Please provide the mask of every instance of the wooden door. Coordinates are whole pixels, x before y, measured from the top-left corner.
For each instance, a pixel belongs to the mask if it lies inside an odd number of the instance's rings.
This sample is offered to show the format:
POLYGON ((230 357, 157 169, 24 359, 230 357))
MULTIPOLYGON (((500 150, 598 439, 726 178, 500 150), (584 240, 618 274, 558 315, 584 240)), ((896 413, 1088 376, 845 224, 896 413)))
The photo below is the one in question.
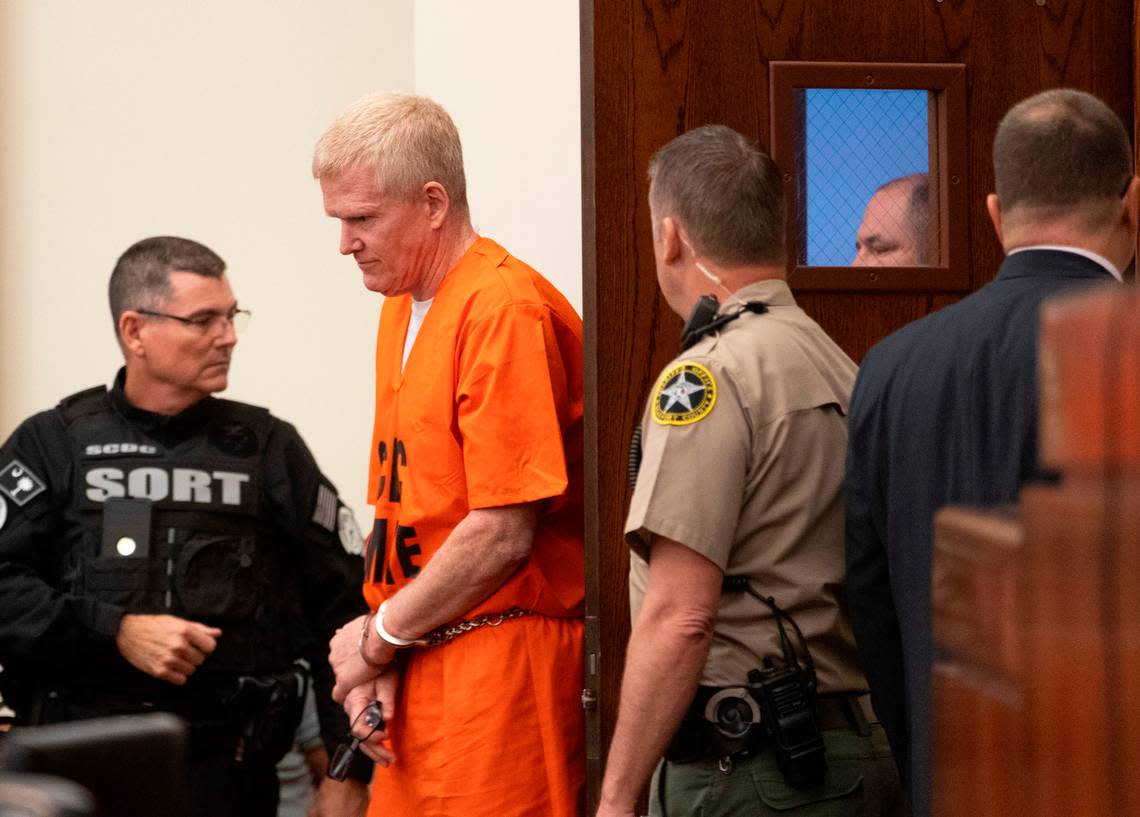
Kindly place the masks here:
MULTIPOLYGON (((615 718, 625 644, 628 637, 627 552, 620 532, 629 497, 626 456, 629 437, 655 376, 677 350, 680 322, 668 309, 656 287, 648 214, 646 166, 652 153, 671 138, 699 124, 724 123, 767 144, 770 131, 769 62, 779 60, 965 64, 967 109, 966 244, 972 289, 992 279, 1002 257, 984 209, 983 198, 992 188, 991 141, 999 119, 1013 103, 1042 89, 1063 85, 1090 91, 1106 101, 1128 123, 1133 122, 1132 28, 1133 4, 1127 0, 755 0, 582 0, 584 310, 586 327, 587 599, 588 758, 592 806, 615 718)), ((797 294, 800 304, 858 361, 882 336, 960 297, 943 291, 868 292, 814 291, 797 294)))

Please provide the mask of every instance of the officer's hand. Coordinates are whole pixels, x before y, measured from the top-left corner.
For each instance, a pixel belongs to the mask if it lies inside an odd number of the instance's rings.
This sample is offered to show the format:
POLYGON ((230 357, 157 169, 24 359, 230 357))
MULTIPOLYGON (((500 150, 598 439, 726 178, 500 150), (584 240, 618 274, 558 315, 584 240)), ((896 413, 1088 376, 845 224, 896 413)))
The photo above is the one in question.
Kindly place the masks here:
POLYGON ((116 640, 119 651, 126 660, 140 670, 156 678, 178 685, 184 685, 188 678, 215 649, 222 631, 218 628, 168 615, 126 614, 122 618, 116 640))
POLYGON ((350 779, 340 782, 325 778, 319 786, 307 812, 306 817, 364 817, 369 803, 369 789, 366 783, 350 779))
POLYGON ((385 728, 374 732, 366 740, 362 740, 359 747, 361 751, 379 765, 385 767, 395 760, 395 754, 383 744, 388 738, 388 726, 395 713, 395 703, 399 682, 399 671, 395 668, 390 668, 373 680, 349 691, 344 704, 346 713, 351 723, 355 723, 353 730, 354 735, 363 739, 371 730, 362 717, 357 720, 365 707, 375 700, 380 702, 382 716, 385 722, 385 728))
MULTIPOLYGON (((381 671, 379 667, 369 666, 360 655, 359 644, 361 629, 366 616, 360 616, 338 629, 330 642, 329 663, 336 676, 336 681, 333 691, 333 697, 336 702, 343 704, 349 691, 375 678, 381 671)), ((380 664, 386 664, 394 655, 395 651, 373 632, 369 632, 366 647, 372 647, 377 655, 369 655, 371 661, 380 664)))

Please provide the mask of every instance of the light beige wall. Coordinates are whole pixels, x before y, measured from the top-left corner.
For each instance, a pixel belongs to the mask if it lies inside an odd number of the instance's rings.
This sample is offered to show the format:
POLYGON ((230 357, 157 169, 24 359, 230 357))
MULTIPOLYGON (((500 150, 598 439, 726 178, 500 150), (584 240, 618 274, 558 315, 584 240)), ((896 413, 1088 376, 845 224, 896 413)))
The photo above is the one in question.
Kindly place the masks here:
POLYGON ((443 103, 456 121, 463 143, 472 216, 476 227, 548 277, 581 313, 581 161, 579 3, 575 0, 417 0, 415 4, 415 89, 443 103))
POLYGON ((226 258, 238 300, 254 310, 253 325, 238 345, 228 396, 264 405, 297 425, 321 464, 365 522, 370 515, 364 496, 371 423, 373 342, 379 299, 363 291, 355 265, 336 255, 337 226, 323 216, 318 188, 307 173, 311 146, 325 125, 351 99, 375 88, 413 88, 413 0, 194 0, 0 0, 0 438, 6 437, 22 418, 83 387, 109 381, 120 361, 106 308, 105 285, 115 258, 133 241, 152 234, 179 234, 205 242, 226 258))

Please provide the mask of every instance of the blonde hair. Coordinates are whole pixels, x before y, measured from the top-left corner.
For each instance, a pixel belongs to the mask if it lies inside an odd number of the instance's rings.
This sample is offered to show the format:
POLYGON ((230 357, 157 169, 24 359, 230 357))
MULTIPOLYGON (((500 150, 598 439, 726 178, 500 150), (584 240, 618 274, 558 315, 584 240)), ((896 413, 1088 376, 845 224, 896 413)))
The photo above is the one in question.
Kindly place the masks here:
POLYGON ((342 112, 316 143, 312 164, 312 172, 315 179, 334 177, 352 166, 370 166, 375 169, 377 182, 390 194, 403 198, 409 197, 430 181, 438 182, 447 191, 453 209, 467 211, 466 184, 459 134, 451 118, 441 105, 426 97, 399 93, 373 93, 359 99, 342 112))

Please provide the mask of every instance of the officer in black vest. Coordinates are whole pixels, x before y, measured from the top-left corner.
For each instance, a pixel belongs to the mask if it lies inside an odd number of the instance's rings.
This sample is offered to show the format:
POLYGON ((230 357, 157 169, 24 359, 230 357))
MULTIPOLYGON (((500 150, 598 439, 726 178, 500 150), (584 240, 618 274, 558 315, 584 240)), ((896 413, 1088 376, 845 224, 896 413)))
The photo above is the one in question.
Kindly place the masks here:
MULTIPOLYGON (((195 815, 274 815, 277 802, 276 762, 291 744, 307 680, 294 661, 303 656, 312 668, 324 735, 330 748, 348 732, 342 711, 330 701, 331 676, 323 646, 339 626, 362 613, 360 532, 294 428, 261 408, 209 396, 225 388, 236 334, 250 315, 237 306, 219 256, 189 239, 161 237, 139 241, 121 256, 110 279, 110 305, 126 363, 109 392, 103 386, 82 392, 25 421, 0 449, 0 660, 5 697, 25 723, 46 723, 158 709, 178 713, 192 725, 187 813, 195 815)), ((364 814, 369 763, 361 762, 352 782, 327 782, 317 799, 322 814, 364 814)))

